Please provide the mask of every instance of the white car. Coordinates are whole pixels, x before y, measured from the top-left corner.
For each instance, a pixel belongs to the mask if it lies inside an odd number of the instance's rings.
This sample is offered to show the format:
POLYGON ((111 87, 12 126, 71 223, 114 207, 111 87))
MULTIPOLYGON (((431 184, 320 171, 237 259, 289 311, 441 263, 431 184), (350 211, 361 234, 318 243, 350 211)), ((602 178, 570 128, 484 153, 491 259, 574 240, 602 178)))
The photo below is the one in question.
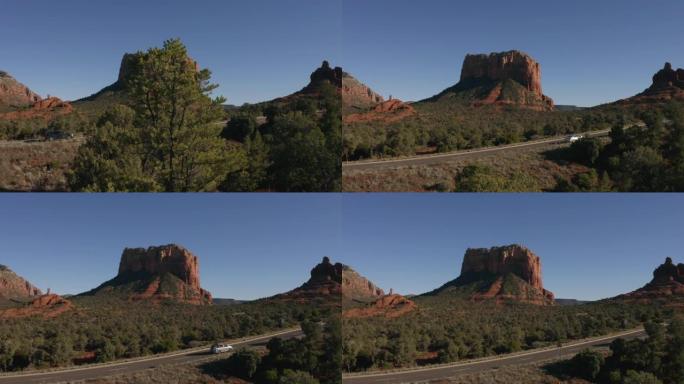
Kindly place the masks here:
POLYGON ((584 138, 584 136, 582 135, 573 135, 569 137, 568 140, 571 143, 573 143, 580 140, 584 138))
POLYGON ((211 348, 211 353, 216 354, 224 353, 233 351, 233 347, 231 345, 227 344, 214 344, 211 348))

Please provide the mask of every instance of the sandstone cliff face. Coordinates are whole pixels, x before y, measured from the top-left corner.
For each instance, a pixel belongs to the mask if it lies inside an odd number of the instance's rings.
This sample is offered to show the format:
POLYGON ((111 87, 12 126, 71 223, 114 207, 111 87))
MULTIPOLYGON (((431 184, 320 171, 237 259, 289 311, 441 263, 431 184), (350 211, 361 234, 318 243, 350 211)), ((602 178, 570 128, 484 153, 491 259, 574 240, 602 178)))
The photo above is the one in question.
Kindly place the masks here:
POLYGON ((367 279, 359 274, 351 268, 343 264, 342 269, 342 294, 344 298, 346 298, 358 301, 366 301, 375 299, 384 295, 384 291, 367 279))
POLYGON ((680 297, 684 298, 684 264, 675 265, 672 259, 668 257, 663 264, 654 270, 653 275, 653 279, 643 287, 631 293, 619 297, 621 298, 632 299, 642 299, 646 300, 664 298, 680 297))
POLYGON ((679 100, 684 100, 684 69, 673 70, 671 63, 665 63, 664 68, 657 72, 653 77, 651 86, 643 92, 635 96, 618 102, 624 104, 647 104, 667 102, 674 99, 679 100))
POLYGON ((417 309, 416 304, 412 301, 403 296, 395 294, 390 294, 379 298, 373 303, 367 307, 350 309, 343 312, 343 317, 348 318, 359 318, 379 316, 383 316, 387 318, 395 318, 403 316, 417 309))
POLYGON ((200 287, 200 283, 198 258, 188 250, 179 245, 172 244, 162 246, 143 248, 126 248, 123 252, 120 262, 118 276, 86 294, 101 294, 114 293, 132 300, 170 300, 194 304, 210 304, 212 300, 211 294, 200 287))
POLYGON ((554 303, 554 294, 543 288, 540 258, 527 248, 519 245, 511 245, 500 247, 469 249, 465 253, 460 276, 430 294, 437 294, 442 292, 449 291, 466 294, 470 299, 477 300, 494 299, 498 301, 512 301, 543 305, 550 305, 554 303))
POLYGON ((41 100, 40 96, 32 91, 27 87, 16 80, 5 71, 0 71, 0 106, 23 107, 31 105, 41 100))
POLYGON ((0 264, 0 298, 5 299, 20 299, 36 297, 42 295, 42 291, 21 277, 17 275, 10 269, 6 266, 0 264))
POLYGON ((347 73, 343 73, 341 88, 342 86, 342 98, 343 106, 348 107, 364 109, 375 105, 384 101, 383 97, 375 92, 367 86, 363 84, 349 74, 347 73))
POLYGON ((448 98, 462 99, 474 106, 490 105, 501 106, 511 106, 540 111, 552 110, 554 107, 553 100, 543 94, 541 82, 541 71, 539 63, 525 53, 513 50, 514 51, 486 54, 467 55, 464 60, 459 83, 429 100, 433 101, 448 98))

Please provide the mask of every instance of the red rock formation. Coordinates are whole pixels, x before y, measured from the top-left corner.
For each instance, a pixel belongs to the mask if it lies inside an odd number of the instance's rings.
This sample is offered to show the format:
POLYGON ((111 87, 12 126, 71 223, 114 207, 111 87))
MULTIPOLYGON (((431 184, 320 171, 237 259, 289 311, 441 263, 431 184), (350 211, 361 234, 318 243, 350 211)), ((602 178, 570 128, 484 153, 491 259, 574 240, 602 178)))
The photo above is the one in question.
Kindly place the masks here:
POLYGON ((383 316, 387 318, 394 318, 403 316, 417 309, 416 304, 403 296, 395 294, 389 294, 391 295, 382 296, 369 306, 362 308, 354 308, 343 312, 343 317, 348 318, 359 318, 379 316, 383 316))
POLYGON ((0 298, 5 299, 17 299, 30 298, 42 295, 42 291, 21 277, 16 274, 6 266, 0 264, 0 298))
POLYGON ((345 265, 342 265, 342 293, 343 297, 349 299, 357 301, 362 301, 373 300, 384 295, 384 291, 367 279, 359 274, 351 268, 345 265))
POLYGON ((151 300, 155 301, 168 300, 192 304, 211 304, 212 298, 209 292, 201 288, 200 282, 198 258, 188 250, 179 245, 172 244, 163 246, 144 248, 126 248, 123 252, 120 262, 118 275, 84 295, 93 295, 112 294, 132 300, 151 300))
POLYGON ((665 63, 664 68, 657 72, 653 77, 651 86, 640 94, 627 99, 618 101, 619 104, 644 104, 663 103, 674 99, 679 100, 684 100, 684 69, 673 70, 671 63, 665 63))
POLYGON ((340 301, 342 293, 342 281, 343 265, 339 263, 332 264, 329 257, 324 257, 321 263, 317 264, 310 272, 310 279, 301 286, 293 290, 283 294, 277 295, 274 298, 280 299, 302 301, 302 302, 317 299, 340 301))
POLYGON ((362 122, 381 121, 387 123, 396 122, 415 115, 417 112, 412 106, 397 99, 392 99, 378 104, 369 111, 365 113, 353 114, 347 115, 343 117, 343 122, 349 124, 362 122))
POLYGON ((70 301, 55 294, 46 294, 36 298, 29 304, 20 308, 13 308, 2 311, 0 311, 0 318, 17 318, 33 316, 41 316, 47 318, 53 318, 73 309, 73 305, 70 301))
POLYGON ((339 90, 342 88, 342 82, 343 72, 340 67, 331 68, 328 61, 323 61, 321 67, 315 70, 310 76, 310 81, 308 85, 295 95, 300 94, 316 94, 319 92, 320 88, 323 83, 329 83, 339 90))
POLYGON ((16 80, 6 72, 0 70, 0 106, 19 107, 27 106, 41 100, 40 96, 32 91, 27 87, 16 80))
POLYGON ((554 304, 554 294, 544 288, 542 282, 540 258, 527 248, 519 245, 508 245, 510 246, 474 249, 468 249, 465 254, 460 276, 437 290, 428 294, 436 294, 446 291, 454 291, 458 292, 460 287, 477 287, 477 291, 473 293, 467 289, 463 291, 468 294, 469 298, 475 300, 494 299, 498 301, 512 301, 543 305, 549 305, 554 304))
POLYGON ((467 55, 464 60, 459 83, 427 101, 433 101, 442 99, 446 97, 460 99, 474 106, 490 105, 501 106, 511 106, 540 111, 552 110, 554 107, 553 100, 542 93, 540 64, 524 52, 514 51, 486 54, 467 55))
POLYGON ((384 101, 383 97, 375 92, 367 86, 356 79, 347 73, 343 73, 342 81, 341 85, 342 89, 342 98, 343 106, 364 109, 375 105, 384 101))
POLYGON ((67 115, 73 112, 73 108, 71 104, 56 97, 52 97, 35 102, 29 109, 27 109, 0 114, 0 120, 13 120, 36 119, 42 119, 48 121, 52 120, 59 116, 67 115))
POLYGON ((684 264, 675 265, 672 259, 668 257, 664 263, 654 270, 653 275, 653 279, 643 287, 633 292, 617 297, 624 299, 650 300, 655 299, 679 297, 684 299, 684 264))

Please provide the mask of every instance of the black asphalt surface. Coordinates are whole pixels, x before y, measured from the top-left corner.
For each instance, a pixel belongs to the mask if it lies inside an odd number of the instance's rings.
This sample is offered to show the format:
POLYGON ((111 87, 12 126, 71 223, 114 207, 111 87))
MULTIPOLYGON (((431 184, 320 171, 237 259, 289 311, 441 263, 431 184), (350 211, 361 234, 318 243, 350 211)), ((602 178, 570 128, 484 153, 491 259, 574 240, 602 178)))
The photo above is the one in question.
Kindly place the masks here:
MULTIPOLYGON (((197 362, 212 357, 207 346, 206 350, 200 351, 195 350, 139 359, 130 361, 93 366, 81 366, 74 369, 40 373, 29 373, 12 376, 0 376, 0 384, 49 383, 59 383, 101 378, 114 375, 137 372, 163 365, 173 364, 178 365, 197 362)), ((282 333, 263 336, 258 336, 241 341, 232 343, 233 347, 241 347, 262 345, 272 338, 277 337, 285 339, 304 336, 301 330, 290 330, 282 333)))
MULTIPOLYGON (((342 162, 343 171, 361 170, 359 171, 388 169, 407 166, 439 164, 444 163, 459 158, 475 158, 487 154, 492 154, 503 151, 510 151, 525 148, 529 148, 546 146, 552 144, 559 144, 568 143, 568 136, 555 137, 531 141, 520 143, 453 152, 430 155, 415 156, 403 158, 380 160, 364 160, 349 162, 342 162)), ((582 134, 586 137, 596 137, 609 135, 610 130, 602 130, 582 134)))
POLYGON ((605 345, 620 337, 627 339, 645 337, 645 330, 636 330, 625 333, 569 344, 560 348, 547 349, 507 355, 503 355, 484 360, 465 362, 444 366, 428 367, 420 369, 383 374, 371 374, 360 376, 353 376, 343 377, 343 384, 367 384, 388 383, 397 384, 419 382, 419 383, 448 378, 470 373, 476 373, 495 369, 506 366, 523 365, 546 361, 575 354, 587 348, 605 345))

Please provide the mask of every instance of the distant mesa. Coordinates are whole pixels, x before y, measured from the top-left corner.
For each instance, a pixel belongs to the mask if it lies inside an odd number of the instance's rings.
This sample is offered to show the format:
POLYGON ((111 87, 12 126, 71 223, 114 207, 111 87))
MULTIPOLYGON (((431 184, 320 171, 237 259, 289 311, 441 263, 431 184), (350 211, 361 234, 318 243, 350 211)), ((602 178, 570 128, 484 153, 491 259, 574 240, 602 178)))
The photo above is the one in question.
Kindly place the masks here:
POLYGON ((463 64, 459 83, 426 101, 457 100, 473 106, 493 105, 498 106, 511 106, 540 111, 554 110, 553 100, 542 93, 540 64, 527 54, 516 50, 487 54, 470 54, 465 57, 463 64))
POLYGON ((446 294, 460 296, 474 301, 493 300, 500 302, 518 302, 539 305, 554 305, 554 294, 543 288, 540 258, 527 248, 519 245, 510 245, 500 247, 468 249, 465 254, 460 275, 457 279, 451 281, 434 291, 428 293, 425 295, 441 295, 446 294))
POLYGON ((269 299, 291 300, 301 302, 306 302, 319 299, 326 301, 331 301, 339 302, 342 294, 342 273, 343 265, 339 263, 332 264, 329 257, 324 257, 322 261, 311 270, 309 280, 297 288, 286 293, 277 295, 269 299))
POLYGON ((664 68, 657 72, 653 77, 651 86, 641 93, 630 98, 618 101, 621 104, 644 104, 663 103, 672 100, 684 100, 684 69, 673 70, 671 63, 665 63, 664 68))
POLYGON ((666 299, 678 297, 684 299, 684 264, 680 263, 675 265, 672 259, 668 257, 665 262, 655 269, 653 273, 653 279, 643 287, 635 291, 618 297, 618 299, 632 299, 648 301, 652 299, 666 299))
POLYGON ((343 317, 348 318, 360 318, 380 316, 387 318, 395 318, 400 317, 412 312, 417 309, 416 304, 411 300, 403 296, 396 294, 389 294, 379 298, 369 306, 358 308, 353 308, 343 312, 343 317))
POLYGON ((42 99, 41 97, 26 86, 15 79, 8 73, 0 70, 0 107, 24 107, 32 105, 42 99))
POLYGON ((42 295, 41 290, 23 278, 19 276, 8 267, 4 265, 0 265, 0 299, 31 299, 42 295))
POLYGON ((198 257, 180 245, 171 244, 146 248, 128 248, 124 249, 121 259, 117 276, 83 295, 110 295, 134 301, 145 300, 159 301, 166 300, 198 305, 213 303, 211 294, 200 286, 199 266, 198 257))

